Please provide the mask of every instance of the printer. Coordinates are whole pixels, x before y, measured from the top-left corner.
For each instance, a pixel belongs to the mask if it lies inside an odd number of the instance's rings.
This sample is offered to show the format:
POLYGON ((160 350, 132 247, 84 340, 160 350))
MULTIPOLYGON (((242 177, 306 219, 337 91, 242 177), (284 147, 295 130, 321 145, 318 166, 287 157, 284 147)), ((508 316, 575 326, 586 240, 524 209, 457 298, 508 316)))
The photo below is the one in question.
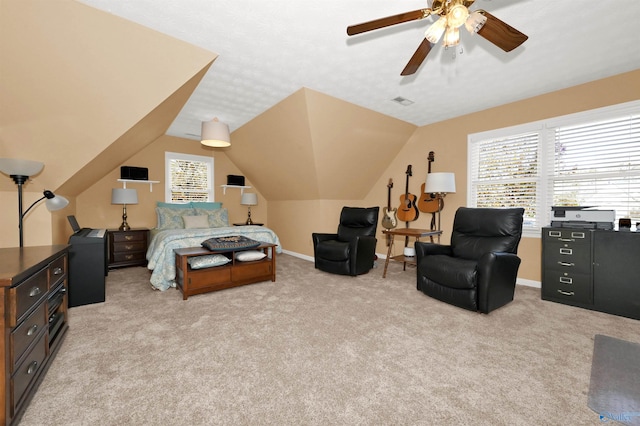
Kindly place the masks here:
POLYGON ((615 210, 600 210, 592 206, 552 206, 552 216, 551 227, 562 227, 588 229, 594 229, 611 230, 614 228, 615 216, 615 210))

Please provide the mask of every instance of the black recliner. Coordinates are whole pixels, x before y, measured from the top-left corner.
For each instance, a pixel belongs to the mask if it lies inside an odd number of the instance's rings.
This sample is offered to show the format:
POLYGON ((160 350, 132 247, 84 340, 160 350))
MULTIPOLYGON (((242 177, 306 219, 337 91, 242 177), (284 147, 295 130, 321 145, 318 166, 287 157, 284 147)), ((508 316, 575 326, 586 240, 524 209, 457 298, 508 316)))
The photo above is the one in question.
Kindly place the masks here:
POLYGON ((417 267, 417 288, 427 295, 459 307, 484 313, 488 313, 508 303, 513 300, 518 269, 521 261, 517 254, 517 250, 522 232, 524 208, 495 209, 491 208, 463 208, 458 209, 455 215, 450 246, 420 242, 415 243, 417 267))
POLYGON ((377 221, 378 222, 379 207, 364 208, 352 207, 343 207, 337 233, 313 233, 312 237, 314 249, 315 267, 323 271, 337 274, 354 276, 366 273, 373 267, 375 257, 377 221))

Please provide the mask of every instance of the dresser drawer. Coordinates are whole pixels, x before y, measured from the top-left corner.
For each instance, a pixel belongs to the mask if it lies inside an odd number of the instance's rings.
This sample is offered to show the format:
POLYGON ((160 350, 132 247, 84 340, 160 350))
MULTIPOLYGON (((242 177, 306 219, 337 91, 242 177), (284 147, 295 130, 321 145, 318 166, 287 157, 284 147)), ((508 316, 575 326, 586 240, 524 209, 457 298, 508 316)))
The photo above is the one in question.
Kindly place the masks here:
POLYGON ((113 253, 130 252, 146 252, 146 245, 145 241, 132 241, 130 242, 121 242, 113 244, 113 253))
POLYGON ((590 273, 582 273, 573 271, 569 273, 553 270, 548 270, 544 272, 542 287, 542 295, 544 299, 560 300, 567 303, 571 304, 571 302, 586 304, 593 304, 593 289, 590 273))
POLYGON ((117 232, 113 232, 112 237, 114 243, 127 242, 142 241, 143 245, 146 240, 146 231, 141 232, 139 231, 130 231, 132 232, 124 231, 119 231, 117 232))
POLYGON ((42 304, 17 327, 11 332, 11 371, 13 372, 16 364, 19 363, 25 351, 40 335, 45 329, 45 324, 47 324, 47 308, 46 303, 40 303, 42 304))
POLYGON ((9 290, 11 302, 11 308, 16 309, 11 313, 10 320, 11 326, 15 326, 23 315, 39 302, 46 297, 48 290, 48 269, 44 268, 23 282, 9 290))
POLYGON ((39 340, 25 359, 17 368, 15 373, 11 379, 12 396, 11 401, 13 410, 22 402, 22 398, 29 386, 38 375, 43 365, 46 355, 47 341, 46 343, 45 334, 42 334, 39 340))
POLYGON ((49 266, 50 288, 55 288, 60 282, 66 278, 67 274, 67 256, 62 256, 52 262, 49 266))
POLYGON ((112 262, 116 263, 123 262, 134 262, 132 261, 145 262, 146 260, 146 252, 124 252, 120 253, 116 252, 118 253, 113 253, 112 262))

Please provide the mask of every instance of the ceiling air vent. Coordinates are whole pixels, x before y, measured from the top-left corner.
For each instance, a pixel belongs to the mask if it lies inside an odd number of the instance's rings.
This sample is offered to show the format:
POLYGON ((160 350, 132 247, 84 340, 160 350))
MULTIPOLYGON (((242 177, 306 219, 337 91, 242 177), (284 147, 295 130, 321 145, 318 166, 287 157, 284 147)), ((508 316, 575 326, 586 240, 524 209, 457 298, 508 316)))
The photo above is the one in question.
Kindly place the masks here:
POLYGON ((397 97, 391 100, 393 101, 400 104, 404 106, 408 106, 414 103, 414 102, 410 100, 400 96, 397 97))

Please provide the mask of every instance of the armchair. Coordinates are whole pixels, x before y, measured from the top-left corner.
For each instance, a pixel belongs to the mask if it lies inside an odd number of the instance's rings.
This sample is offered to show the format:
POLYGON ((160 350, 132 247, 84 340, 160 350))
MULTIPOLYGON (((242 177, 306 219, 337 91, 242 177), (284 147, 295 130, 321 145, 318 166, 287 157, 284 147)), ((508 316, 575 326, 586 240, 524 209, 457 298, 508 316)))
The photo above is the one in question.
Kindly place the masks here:
POLYGON ((377 222, 378 222, 379 207, 364 208, 348 207, 342 207, 337 233, 313 233, 312 237, 314 249, 315 268, 331 273, 354 276, 366 273, 373 268, 375 256, 377 222))
POLYGON ((522 232, 524 208, 497 209, 489 208, 470 208, 462 207, 456 211, 450 245, 433 244, 421 242, 415 242, 417 269, 417 289, 429 296, 465 309, 487 313, 513 301, 518 268, 522 260, 516 255, 522 232))

